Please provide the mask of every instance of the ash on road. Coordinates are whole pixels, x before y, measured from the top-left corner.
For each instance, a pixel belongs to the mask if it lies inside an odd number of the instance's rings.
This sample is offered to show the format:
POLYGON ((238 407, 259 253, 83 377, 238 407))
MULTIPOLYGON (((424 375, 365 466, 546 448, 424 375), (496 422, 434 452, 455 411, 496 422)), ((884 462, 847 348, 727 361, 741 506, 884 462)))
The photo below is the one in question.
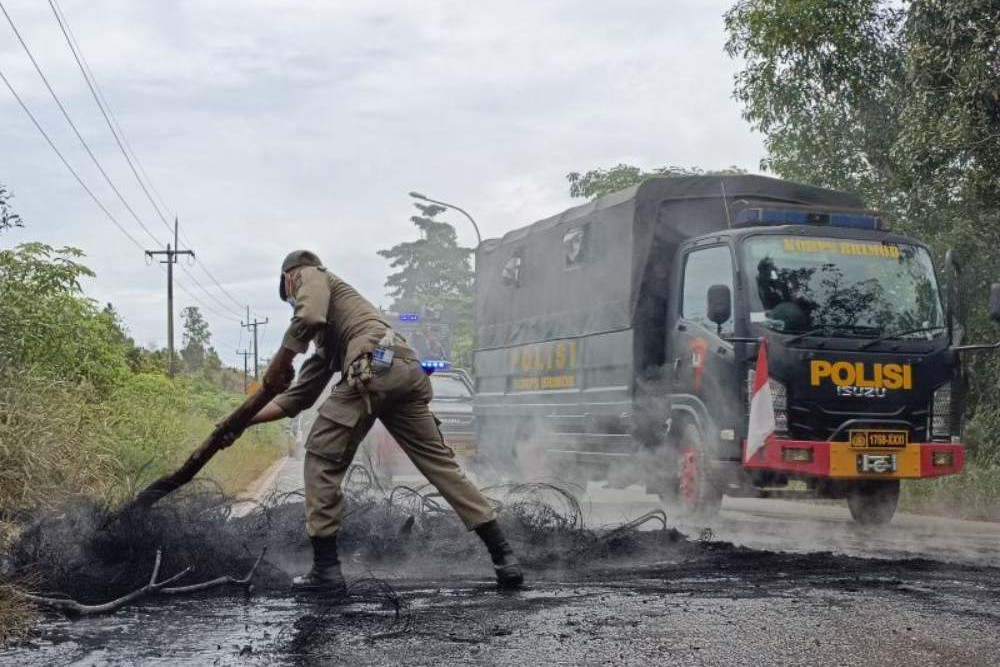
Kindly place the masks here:
MULTIPOLYGON (((168 600, 152 598, 109 617, 71 621, 54 614, 46 616, 39 638, 0 654, 0 665, 385 665, 492 664, 865 665, 996 665, 1000 647, 1000 570, 991 566, 1000 543, 1000 529, 993 525, 902 516, 884 530, 860 531, 848 521, 846 509, 784 502, 728 500, 722 516, 706 532, 703 525, 681 527, 692 539, 671 539, 650 530, 645 548, 557 569, 537 561, 529 570, 529 587, 515 594, 496 593, 485 557, 459 561, 415 553, 403 564, 347 557, 346 572, 355 582, 355 597, 333 605, 314 598, 292 598, 279 590, 168 600)), ((636 490, 607 490, 591 485, 585 504, 590 525, 613 524, 654 509, 656 501, 636 490)), ((277 479, 297 480, 293 459, 277 479)))
MULTIPOLYGON (((531 587, 517 594, 497 594, 487 578, 460 571, 444 579, 417 579, 400 572, 376 572, 394 586, 402 607, 385 598, 326 605, 317 600, 267 596, 210 597, 169 602, 153 600, 112 617, 74 622, 51 616, 42 639, 0 655, 4 664, 33 665, 236 665, 339 664, 343 665, 524 664, 833 665, 995 665, 1000 649, 1000 570, 920 560, 862 559, 825 553, 785 554, 745 549, 717 543, 686 543, 660 562, 636 562, 608 568, 570 572, 533 572, 531 587)), ((439 563, 441 574, 455 568, 439 563)))

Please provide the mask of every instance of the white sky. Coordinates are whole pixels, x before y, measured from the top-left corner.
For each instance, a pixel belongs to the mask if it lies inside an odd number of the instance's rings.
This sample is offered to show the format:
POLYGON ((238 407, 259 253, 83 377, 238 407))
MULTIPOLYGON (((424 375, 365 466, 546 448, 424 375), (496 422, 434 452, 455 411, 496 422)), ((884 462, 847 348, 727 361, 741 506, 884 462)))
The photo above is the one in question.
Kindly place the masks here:
MULTIPOLYGON (((487 238, 571 207, 564 174, 626 162, 648 167, 670 164, 713 168, 737 164, 754 172, 763 153, 761 138, 751 133, 730 93, 736 65, 724 55, 722 15, 733 0, 658 0, 501 2, 444 0, 362 2, 266 0, 61 0, 61 6, 129 141, 200 259, 236 299, 269 320, 261 350, 269 357, 290 314, 275 294, 279 262, 291 248, 313 248, 333 270, 377 303, 388 304, 383 285, 389 267, 375 251, 416 237, 409 190, 459 204, 475 216, 487 238)), ((8 186, 27 227, 0 236, 2 246, 33 240, 82 248, 98 277, 85 285, 91 297, 115 303, 137 343, 165 345, 166 278, 109 222, 66 171, 4 87, 0 86, 0 181, 8 186)), ((81 131, 131 206, 164 244, 168 234, 132 177, 85 85, 46 1, 2 0, 81 131)), ((145 247, 154 247, 101 178, 63 120, 6 22, 0 16, 0 67, 96 195, 145 247)), ((232 312, 228 318, 201 307, 211 323, 214 343, 227 364, 242 365, 233 348, 249 341, 232 312)), ((469 224, 457 214, 448 217, 467 246, 476 240, 469 224)), ((225 312, 181 271, 178 279, 216 311, 225 312)), ((188 268, 218 299, 236 309, 197 266, 188 268)), ((174 311, 197 303, 177 290, 174 311)))

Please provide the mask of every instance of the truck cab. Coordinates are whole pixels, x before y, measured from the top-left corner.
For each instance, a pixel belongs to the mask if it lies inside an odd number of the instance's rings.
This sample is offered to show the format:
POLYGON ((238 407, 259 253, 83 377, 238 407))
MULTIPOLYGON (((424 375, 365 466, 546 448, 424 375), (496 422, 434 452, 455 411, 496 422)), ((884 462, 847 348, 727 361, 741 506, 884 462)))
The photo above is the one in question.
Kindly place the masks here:
POLYGON ((880 218, 872 212, 747 202, 741 205, 729 229, 682 243, 673 276, 667 355, 673 362, 671 391, 678 422, 671 427, 678 457, 678 499, 695 512, 713 512, 724 492, 739 495, 787 494, 790 487, 821 497, 846 498, 854 518, 861 523, 883 523, 893 516, 901 479, 932 477, 960 472, 964 462, 960 419, 961 360, 953 345, 954 326, 947 317, 931 254, 923 244, 889 232, 880 218), (752 388, 764 349, 773 430, 759 449, 749 452, 748 443, 752 388))

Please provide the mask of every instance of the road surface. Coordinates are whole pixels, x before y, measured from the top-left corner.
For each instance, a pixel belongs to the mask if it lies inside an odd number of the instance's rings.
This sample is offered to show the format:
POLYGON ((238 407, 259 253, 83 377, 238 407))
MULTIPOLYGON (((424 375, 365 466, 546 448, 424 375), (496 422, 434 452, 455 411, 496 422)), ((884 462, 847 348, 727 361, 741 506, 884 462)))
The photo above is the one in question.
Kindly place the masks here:
MULTIPOLYGON (((527 591, 505 595, 495 592, 482 562, 427 563, 420 574, 384 563, 372 574, 364 563, 347 563, 348 578, 361 579, 364 595, 338 606, 270 591, 252 596, 218 595, 172 601, 150 600, 110 617, 72 621, 48 615, 39 639, 0 654, 3 665, 296 665, 300 664, 389 665, 483 664, 768 665, 996 665, 1000 649, 1000 570, 993 568, 1000 545, 1000 527, 994 524, 899 515, 889 528, 862 530, 852 525, 845 507, 770 500, 726 500, 720 518, 710 524, 680 526, 694 541, 656 553, 567 570, 531 569, 527 591), (374 574, 395 590, 385 595, 362 578, 374 574)), ((591 483, 583 503, 592 526, 617 524, 660 506, 637 488, 607 489, 591 483)), ((277 487, 290 491, 301 484, 301 460, 292 458, 275 476, 277 487)))

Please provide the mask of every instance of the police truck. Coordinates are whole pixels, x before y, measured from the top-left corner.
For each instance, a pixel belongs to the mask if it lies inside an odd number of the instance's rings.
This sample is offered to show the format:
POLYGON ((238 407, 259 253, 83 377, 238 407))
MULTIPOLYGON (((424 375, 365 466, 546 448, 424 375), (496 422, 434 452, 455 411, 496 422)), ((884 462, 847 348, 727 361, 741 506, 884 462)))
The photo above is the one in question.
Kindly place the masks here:
MULTIPOLYGON (((961 437, 963 359, 969 352, 1000 348, 1000 344, 964 345, 953 261, 945 261, 940 279, 928 247, 896 232, 854 194, 753 175, 654 178, 482 243, 476 255, 476 345, 474 367, 479 458, 516 475, 548 474, 585 480, 595 478, 636 480, 694 515, 717 512, 723 496, 805 495, 846 500, 856 522, 877 525, 890 520, 896 508, 900 481, 959 473, 966 459, 961 437), (751 430, 751 412, 766 416, 764 433, 751 430)), ((1000 283, 989 294, 991 318, 1000 320, 1000 283)))

